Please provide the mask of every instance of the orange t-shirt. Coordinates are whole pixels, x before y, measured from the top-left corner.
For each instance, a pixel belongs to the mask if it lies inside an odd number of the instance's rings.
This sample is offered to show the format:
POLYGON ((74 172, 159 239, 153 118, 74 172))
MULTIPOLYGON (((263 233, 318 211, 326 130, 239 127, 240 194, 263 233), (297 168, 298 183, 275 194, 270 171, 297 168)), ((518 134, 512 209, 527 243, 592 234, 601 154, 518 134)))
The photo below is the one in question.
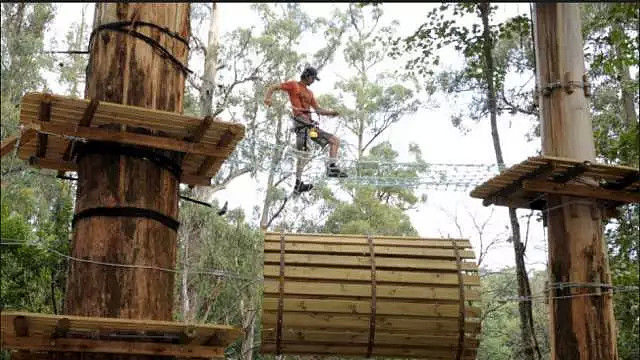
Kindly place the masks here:
MULTIPOLYGON (((319 107, 314 97, 313 93, 309 90, 307 86, 301 82, 295 81, 288 81, 280 84, 280 88, 288 93, 291 105, 295 108, 310 110, 310 107, 318 108, 319 107)), ((294 116, 298 116, 300 115, 310 119, 310 114, 294 109, 294 116)))

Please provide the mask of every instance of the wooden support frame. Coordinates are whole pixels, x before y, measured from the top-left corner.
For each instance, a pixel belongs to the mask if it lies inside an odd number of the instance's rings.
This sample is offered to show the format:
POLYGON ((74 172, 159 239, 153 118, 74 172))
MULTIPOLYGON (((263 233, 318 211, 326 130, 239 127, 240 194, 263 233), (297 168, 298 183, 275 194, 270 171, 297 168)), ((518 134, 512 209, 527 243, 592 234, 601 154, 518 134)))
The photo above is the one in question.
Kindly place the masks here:
MULTIPOLYGON (((51 118, 51 100, 50 96, 45 96, 45 99, 41 102, 40 106, 39 121, 42 123, 49 122, 51 118)), ((36 157, 45 157, 47 148, 48 139, 48 135, 43 133, 38 133, 36 157)))
POLYGON ((541 177, 550 173, 553 171, 553 167, 551 164, 547 164, 538 168, 533 172, 526 175, 520 178, 511 184, 499 190, 492 194, 483 201, 483 206, 488 206, 497 202, 498 200, 507 198, 516 191, 521 188, 523 181, 530 179, 535 179, 541 177))
POLYGON ((223 325, 200 325, 148 320, 82 317, 78 316, 41 314, 18 312, 3 312, 1 316, 2 332, 2 349, 19 350, 18 354, 27 358, 36 357, 39 352, 70 352, 168 356, 175 356, 183 358, 223 358, 225 348, 243 333, 240 329, 223 325), (178 339, 179 343, 156 342, 147 335, 178 339), (117 334, 131 336, 136 333, 144 340, 124 341, 117 334), (25 353, 20 351, 31 351, 37 353, 25 353))
POLYGON ((27 128, 18 135, 14 135, 6 138, 1 144, 1 148, 0 157, 4 157, 6 155, 11 152, 18 142, 19 140, 20 144, 25 144, 34 138, 37 133, 35 129, 27 128))
POLYGON ((607 209, 629 203, 640 203, 640 173, 638 169, 626 166, 608 165, 550 156, 539 156, 530 158, 505 170, 498 175, 475 188, 470 195, 475 198, 483 199, 483 205, 495 205, 538 210, 543 210, 546 205, 546 194, 554 194, 596 199, 607 209))
POLYGON ((623 203, 640 203, 640 193, 623 192, 612 190, 608 190, 596 187, 592 187, 587 185, 580 185, 568 186, 565 184, 559 184, 551 182, 536 180, 525 180, 522 185, 522 188, 527 191, 549 194, 553 194, 573 196, 615 201, 623 203))
POLYGON ((37 134, 37 143, 25 141, 25 133, 20 141, 12 138, 2 142, 2 154, 6 156, 17 143, 19 158, 39 164, 43 168, 58 169, 58 176, 64 175, 65 170, 59 168, 70 168, 65 163, 74 161, 74 150, 78 141, 108 141, 184 153, 181 182, 191 186, 198 185, 208 186, 227 157, 232 153, 239 142, 244 136, 244 126, 236 123, 225 122, 210 116, 199 118, 163 111, 102 101, 79 99, 43 93, 30 93, 22 98, 20 118, 21 127, 37 134), (149 130, 149 134, 145 134, 108 129, 108 124, 116 124, 123 128, 140 128, 149 130), (42 160, 32 160, 33 156, 42 160))

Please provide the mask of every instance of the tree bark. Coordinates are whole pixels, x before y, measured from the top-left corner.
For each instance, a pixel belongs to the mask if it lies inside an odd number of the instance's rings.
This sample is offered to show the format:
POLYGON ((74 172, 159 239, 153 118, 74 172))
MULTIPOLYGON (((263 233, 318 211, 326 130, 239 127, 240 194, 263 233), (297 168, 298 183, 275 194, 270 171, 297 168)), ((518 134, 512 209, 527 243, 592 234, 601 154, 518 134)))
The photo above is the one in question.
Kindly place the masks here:
MULTIPOLYGON (((87 74, 85 98, 181 113, 183 108, 185 74, 173 63, 150 45, 126 33, 104 30, 96 33, 93 39, 87 74)), ((70 264, 64 313, 73 315, 140 319, 171 320, 173 307, 174 273, 150 269, 107 266, 89 262, 74 262, 70 264)), ((80 157, 78 165, 78 186, 75 213, 98 207, 133 207, 156 211, 174 219, 178 218, 178 191, 179 181, 171 172, 146 159, 106 152, 88 153, 80 157)), ((77 258, 108 263, 175 268, 177 231, 156 220, 143 217, 116 217, 90 216, 79 219, 75 224, 72 243, 72 255, 77 258)), ((126 21, 150 22, 188 39, 190 28, 188 3, 96 3, 94 28, 107 23, 126 21)), ((155 40, 169 51, 178 60, 186 64, 188 49, 185 44, 157 29, 147 26, 137 26, 126 30, 135 30, 155 40)), ((132 359, 130 356, 83 355, 85 359, 132 359)), ((156 151, 180 163, 182 154, 165 151, 156 151)), ((149 133, 148 129, 125 129, 129 131, 149 133)))
MULTIPOLYGON (((485 68, 484 74, 487 87, 487 97, 490 119, 491 132, 497 164, 501 171, 505 169, 505 165, 502 152, 497 124, 497 97, 494 80, 495 70, 492 51, 493 47, 493 41, 489 23, 490 7, 490 3, 479 3, 480 16, 483 24, 483 53, 485 68)), ((515 208, 509 208, 509 215, 512 233, 512 237, 516 267, 517 287, 519 297, 527 297, 531 296, 524 258, 524 247, 521 241, 520 226, 515 208)), ((532 305, 530 301, 523 301, 518 304, 520 319, 520 328, 524 359, 529 360, 535 359, 536 347, 536 343, 532 325, 532 305)))
MULTIPOLYGON (((548 266, 550 286, 565 283, 585 284, 574 288, 566 287, 551 288, 549 301, 552 359, 609 360, 618 359, 612 297, 608 288, 589 286, 595 283, 612 284, 605 244, 603 240, 602 211, 594 200, 552 195, 547 195, 548 214, 549 262, 548 266)), ((584 57, 579 4, 563 3, 535 3, 535 22, 538 84, 543 87, 558 81, 580 81, 584 72, 584 57)), ((589 107, 584 92, 579 88, 570 93, 559 87, 551 92, 549 96, 539 95, 543 154, 585 161, 595 161, 595 151, 589 107)))
POLYGON ((219 8, 216 2, 212 2, 211 15, 206 52, 204 67, 203 81, 200 96, 201 115, 204 117, 213 113, 212 105, 213 101, 213 95, 215 90, 218 61, 219 33, 219 8))

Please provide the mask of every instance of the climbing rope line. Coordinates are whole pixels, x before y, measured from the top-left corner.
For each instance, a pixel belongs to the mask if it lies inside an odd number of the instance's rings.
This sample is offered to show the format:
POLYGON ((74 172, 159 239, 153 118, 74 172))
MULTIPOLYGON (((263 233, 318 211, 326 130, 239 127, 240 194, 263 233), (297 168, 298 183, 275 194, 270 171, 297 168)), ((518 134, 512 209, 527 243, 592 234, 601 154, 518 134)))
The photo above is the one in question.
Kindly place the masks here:
POLYGON ((210 275, 215 277, 228 278, 239 280, 244 280, 251 281, 262 280, 262 278, 258 278, 248 277, 218 269, 206 269, 194 271, 186 268, 182 269, 176 269, 160 267, 152 265, 128 264, 107 262, 101 261, 77 258, 69 255, 64 254, 56 250, 34 242, 30 243, 16 239, 0 238, 1 240, 0 245, 7 246, 29 246, 53 253, 58 256, 72 261, 84 263, 89 263, 103 266, 107 266, 123 268, 138 269, 154 270, 179 274, 186 272, 186 273, 198 275, 210 275))
MULTIPOLYGON (((640 292, 640 287, 633 285, 629 285, 613 286, 609 284, 595 283, 563 282, 549 284, 542 293, 534 294, 527 296, 520 296, 497 298, 490 299, 491 301, 502 302, 530 302, 535 300, 558 299, 569 299, 573 298, 610 295, 613 293, 640 292), (572 288, 606 288, 606 291, 552 296, 549 296, 548 291, 560 289, 570 289, 572 288)), ((148 265, 126 264, 82 259, 67 255, 41 244, 14 239, 4 238, 0 238, 0 245, 5 246, 31 246, 43 250, 72 261, 122 268, 154 270, 175 273, 182 273, 186 272, 190 274, 209 275, 219 278, 223 278, 253 282, 260 282, 265 279, 260 276, 254 277, 244 276, 224 270, 216 269, 191 270, 187 269, 172 269, 148 265)))

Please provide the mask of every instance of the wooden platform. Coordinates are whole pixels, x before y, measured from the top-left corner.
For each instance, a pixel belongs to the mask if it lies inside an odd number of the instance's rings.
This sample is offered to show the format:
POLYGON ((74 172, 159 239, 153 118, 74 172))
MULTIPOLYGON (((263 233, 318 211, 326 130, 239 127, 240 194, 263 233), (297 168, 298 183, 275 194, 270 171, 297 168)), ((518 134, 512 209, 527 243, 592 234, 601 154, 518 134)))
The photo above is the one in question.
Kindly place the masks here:
POLYGON ((39 314, 22 312, 2 312, 1 317, 1 333, 2 349, 25 350, 36 352, 71 352, 176 356, 186 358, 224 358, 224 349, 243 334, 240 329, 222 325, 199 325, 160 321, 124 319, 83 317, 76 316, 39 314))
POLYGON ((41 93, 32 93, 24 96, 21 103, 20 120, 22 127, 22 137, 19 142, 18 157, 29 161, 32 166, 65 171, 75 171, 77 165, 73 160, 73 142, 87 140, 108 141, 187 153, 183 163, 183 173, 181 182, 192 185, 209 185, 211 179, 217 172, 226 158, 233 152, 237 144, 244 136, 245 129, 243 125, 215 120, 208 118, 203 119, 185 116, 175 113, 105 102, 92 101, 41 93), (107 124, 116 124, 150 130, 152 134, 144 134, 99 128, 107 124))
POLYGON ((640 203, 640 176, 637 168, 599 164, 554 157, 539 156, 530 158, 507 169, 495 177, 478 186, 470 193, 471 197, 482 199, 485 206, 495 205, 542 210, 545 206, 545 194, 555 194, 598 199, 608 208, 630 203, 640 203))

